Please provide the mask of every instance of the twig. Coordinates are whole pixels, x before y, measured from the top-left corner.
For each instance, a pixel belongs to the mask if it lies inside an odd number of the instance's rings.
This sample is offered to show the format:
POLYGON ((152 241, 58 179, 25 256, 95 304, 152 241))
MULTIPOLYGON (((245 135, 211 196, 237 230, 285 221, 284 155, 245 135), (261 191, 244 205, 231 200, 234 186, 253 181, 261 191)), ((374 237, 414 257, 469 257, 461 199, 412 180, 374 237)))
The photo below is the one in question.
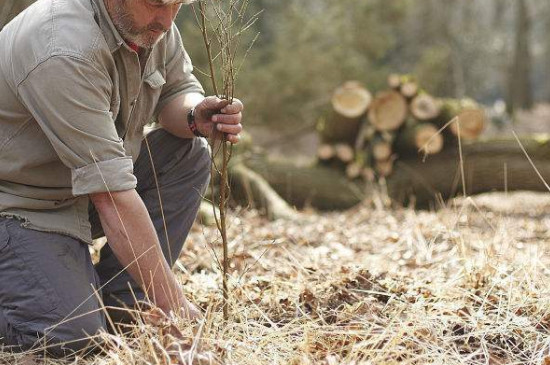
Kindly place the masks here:
MULTIPOLYGON (((235 70, 235 59, 238 42, 234 42, 241 33, 250 27, 254 20, 243 22, 244 14, 249 0, 243 0, 239 9, 238 4, 239 0, 211 1, 211 6, 217 24, 212 25, 212 21, 207 17, 206 0, 199 1, 200 20, 195 11, 195 16, 200 25, 202 35, 207 54, 211 81, 213 90, 217 97, 228 100, 231 105, 235 91, 235 81, 238 70, 235 70), (209 25, 218 44, 219 48, 215 56, 212 48, 212 44, 208 29, 209 25), (215 62, 220 63, 221 78, 221 89, 217 82, 215 62), (242 27, 235 35, 232 30, 240 20, 242 27), (233 17, 236 12, 236 19, 233 17)), ((213 151, 211 168, 212 180, 211 190, 214 198, 214 174, 216 173, 220 176, 218 202, 219 218, 214 207, 214 215, 217 227, 222 239, 223 253, 222 271, 223 303, 223 317, 226 322, 229 318, 228 304, 229 300, 228 278, 229 272, 229 259, 226 221, 227 215, 227 204, 230 194, 228 178, 229 163, 232 153, 231 145, 227 140, 225 135, 220 135, 214 129, 210 142, 213 151), (217 139, 221 139, 221 168, 217 166, 216 158, 220 152, 220 148, 216 148, 217 139)))

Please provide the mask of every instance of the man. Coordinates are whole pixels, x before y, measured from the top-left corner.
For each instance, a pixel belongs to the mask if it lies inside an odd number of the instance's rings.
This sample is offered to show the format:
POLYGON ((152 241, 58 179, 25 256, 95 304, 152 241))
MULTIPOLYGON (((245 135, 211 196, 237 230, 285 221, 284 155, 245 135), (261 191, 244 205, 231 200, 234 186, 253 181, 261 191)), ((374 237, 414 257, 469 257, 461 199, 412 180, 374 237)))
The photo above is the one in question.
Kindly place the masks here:
POLYGON ((232 104, 214 97, 204 98, 202 87, 192 73, 192 66, 173 21, 182 4, 174 0, 39 0, 0 31, 0 197, 0 342, 17 350, 46 346, 52 354, 62 355, 83 349, 88 342, 86 338, 105 328, 106 322, 97 291, 101 289, 105 307, 133 308, 136 300, 148 300, 167 313, 172 312, 192 318, 200 316, 199 311, 187 301, 171 270, 198 210, 201 196, 208 182, 210 159, 206 140, 197 136, 210 136, 216 130, 234 144, 239 139, 242 104, 236 99, 232 104), (102 250, 100 263, 94 268, 87 248, 93 238, 107 236, 108 245, 102 250), (143 138, 144 125, 156 116, 161 126, 143 138))

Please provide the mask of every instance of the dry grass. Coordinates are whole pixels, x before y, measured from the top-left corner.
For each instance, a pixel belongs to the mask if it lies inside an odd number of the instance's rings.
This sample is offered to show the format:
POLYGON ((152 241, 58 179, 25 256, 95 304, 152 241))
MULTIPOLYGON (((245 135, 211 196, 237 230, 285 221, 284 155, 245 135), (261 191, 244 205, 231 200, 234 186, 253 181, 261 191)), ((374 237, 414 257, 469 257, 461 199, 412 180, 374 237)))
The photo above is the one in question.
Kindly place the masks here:
MULTIPOLYGON (((209 313, 205 324, 192 330, 188 323, 175 323, 187 340, 176 341, 167 331, 142 324, 133 329, 139 335, 131 337, 105 336, 108 342, 104 353, 91 358, 73 360, 67 363, 90 364, 164 364, 183 362, 180 355, 200 339, 200 347, 194 353, 208 351, 229 364, 539 364, 549 364, 550 326, 549 260, 550 198, 547 194, 518 193, 514 194, 490 194, 460 201, 452 207, 434 213, 388 209, 367 203, 353 210, 337 214, 302 214, 300 221, 268 223, 250 211, 233 212, 228 222, 233 267, 230 284, 232 294, 232 322, 223 324, 221 310, 220 270, 214 264, 212 247, 219 251, 216 228, 194 227, 176 270, 189 295, 209 313)), ((0 363, 15 364, 20 355, 2 354, 0 363)), ((65 364, 58 360, 47 360, 47 364, 65 364)))

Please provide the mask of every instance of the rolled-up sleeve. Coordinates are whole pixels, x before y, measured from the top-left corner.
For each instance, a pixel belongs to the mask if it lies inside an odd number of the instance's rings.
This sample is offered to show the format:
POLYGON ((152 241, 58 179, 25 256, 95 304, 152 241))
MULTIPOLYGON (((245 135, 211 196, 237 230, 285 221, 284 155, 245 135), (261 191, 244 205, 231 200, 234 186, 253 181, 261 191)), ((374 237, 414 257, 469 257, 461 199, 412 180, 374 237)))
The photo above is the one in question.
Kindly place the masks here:
POLYGON ((100 192, 129 190, 136 187, 137 181, 133 173, 133 166, 131 157, 126 156, 122 141, 118 136, 110 109, 110 100, 112 83, 108 75, 88 60, 70 56, 55 56, 47 60, 34 69, 18 87, 18 95, 46 136, 62 162, 71 170, 73 196, 100 192))
POLYGON ((182 94, 194 92, 204 94, 203 88, 193 72, 193 68, 191 60, 183 45, 180 34, 176 26, 174 24, 166 39, 166 61, 165 65, 166 69, 166 82, 163 86, 161 94, 156 109, 156 113, 160 112, 164 106, 174 98, 182 94))

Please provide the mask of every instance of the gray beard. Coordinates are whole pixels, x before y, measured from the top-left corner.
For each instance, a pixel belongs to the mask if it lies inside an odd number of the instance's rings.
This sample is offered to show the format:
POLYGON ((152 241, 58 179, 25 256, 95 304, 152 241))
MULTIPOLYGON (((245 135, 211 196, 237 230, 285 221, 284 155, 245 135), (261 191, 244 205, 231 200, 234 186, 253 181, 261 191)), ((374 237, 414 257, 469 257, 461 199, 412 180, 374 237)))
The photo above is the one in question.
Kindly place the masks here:
POLYGON ((133 43, 142 48, 151 49, 161 40, 165 37, 166 33, 163 33, 159 38, 153 38, 147 35, 147 30, 137 29, 134 21, 130 14, 128 13, 120 3, 114 3, 113 8, 112 21, 118 31, 125 40, 133 43))

